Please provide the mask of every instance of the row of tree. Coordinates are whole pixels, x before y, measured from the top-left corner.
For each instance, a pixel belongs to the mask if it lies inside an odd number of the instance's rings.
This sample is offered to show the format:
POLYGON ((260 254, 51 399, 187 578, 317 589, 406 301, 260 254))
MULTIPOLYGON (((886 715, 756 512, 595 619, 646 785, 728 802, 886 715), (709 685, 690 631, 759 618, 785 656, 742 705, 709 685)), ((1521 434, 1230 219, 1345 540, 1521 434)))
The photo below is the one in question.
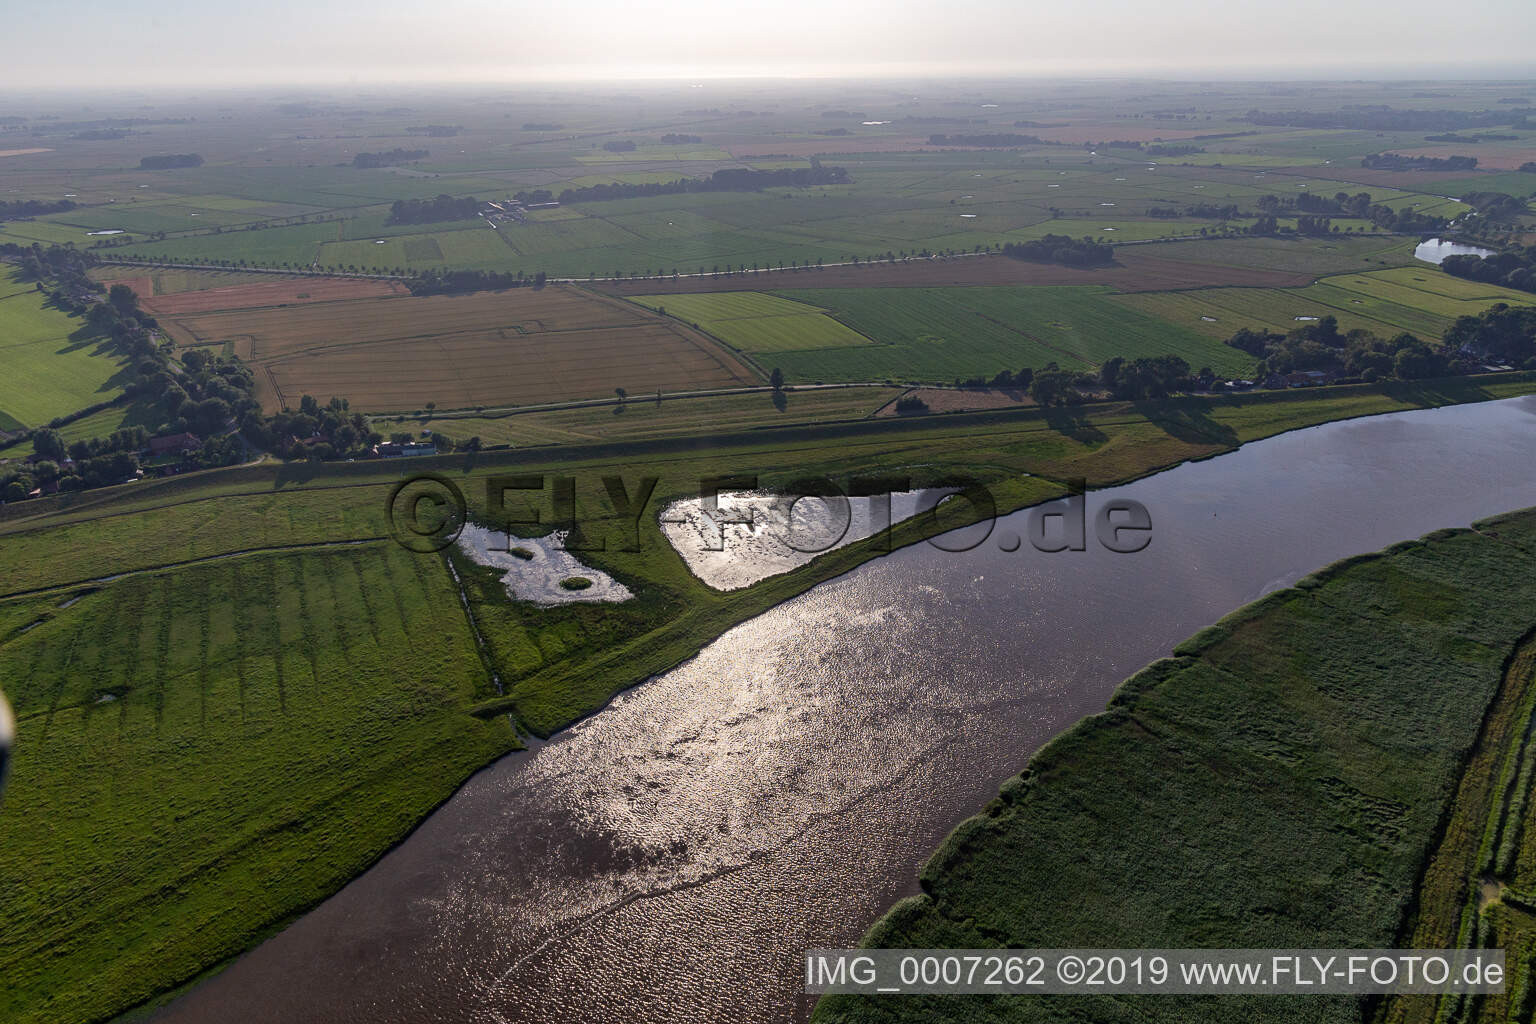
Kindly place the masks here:
POLYGON ((1516 289, 1536 292, 1536 245, 1524 247, 1517 246, 1486 257, 1474 255, 1454 255, 1445 258, 1440 265, 1441 269, 1451 275, 1475 281, 1500 285, 1516 289))
POLYGON ((1072 266, 1104 266, 1113 262, 1114 251, 1112 246, 1096 242, 1090 238, 1074 239, 1064 235, 1048 234, 1039 239, 1025 242, 1007 242, 1002 249, 1004 255, 1021 260, 1056 263, 1072 266))
POLYGON ((431 154, 428 149, 414 149, 396 148, 391 150, 377 153, 364 152, 356 154, 351 163, 352 167, 360 169, 375 169, 398 165, 426 158, 431 154))
POLYGON ((547 278, 543 270, 529 277, 522 272, 515 273, 473 270, 445 270, 427 269, 406 283, 412 295, 464 294, 477 291, 500 290, 522 287, 544 288, 547 278))
POLYGON ((1369 155, 1362 159, 1361 164, 1363 168, 1396 171, 1422 170, 1431 171, 1469 171, 1476 168, 1478 161, 1477 157, 1457 155, 1441 158, 1426 156, 1413 156, 1395 153, 1378 153, 1369 155))
POLYGON ((446 194, 441 194, 432 199, 404 199, 395 201, 386 220, 386 224, 419 224, 463 220, 473 218, 478 212, 481 204, 479 200, 472 197, 456 198, 446 194))
POLYGON ((1488 361, 1536 369, 1536 309, 1498 304, 1478 316, 1461 317, 1433 344, 1406 331, 1386 340, 1365 329, 1340 331, 1336 317, 1328 316, 1283 334, 1266 330, 1240 329, 1225 343, 1260 359, 1256 372, 1261 376, 1307 371, 1328 371, 1342 380, 1371 381, 1394 378, 1408 380, 1476 372, 1488 361))
POLYGON ((26 200, 0 201, 0 221, 10 218, 38 216, 69 211, 75 209, 77 204, 70 199, 50 200, 26 200))
POLYGON ((849 184, 852 180, 845 168, 838 166, 825 166, 813 159, 811 167, 758 170, 743 168, 729 168, 718 170, 706 178, 682 178, 662 183, 614 183, 566 189, 559 194, 558 201, 565 204, 700 192, 750 192, 776 187, 806 188, 815 186, 849 184))

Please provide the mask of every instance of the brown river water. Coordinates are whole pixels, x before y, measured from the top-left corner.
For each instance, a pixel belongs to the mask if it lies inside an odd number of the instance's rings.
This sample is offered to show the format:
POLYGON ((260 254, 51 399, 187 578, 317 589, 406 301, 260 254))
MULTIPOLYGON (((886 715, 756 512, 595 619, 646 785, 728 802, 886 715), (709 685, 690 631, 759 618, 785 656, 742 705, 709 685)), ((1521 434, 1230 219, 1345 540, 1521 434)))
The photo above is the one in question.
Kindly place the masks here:
POLYGON ((1089 517, 1111 495, 1137 498, 1152 514, 1152 544, 1134 555, 1099 548, 1089 522, 1087 551, 1044 554, 1023 542, 1026 512, 1001 519, 987 541, 962 554, 918 544, 823 584, 724 634, 692 661, 619 696, 610 707, 530 752, 509 756, 479 773, 401 845, 331 899, 156 1014, 155 1021, 269 1022, 586 1021, 608 1024, 789 1021, 810 1009, 799 982, 807 948, 851 946, 892 902, 916 891, 915 874, 945 833, 985 803, 1044 741, 1103 705, 1121 680, 1212 620, 1335 559, 1536 502, 1536 397, 1336 423, 1286 435, 1086 498, 1089 517))

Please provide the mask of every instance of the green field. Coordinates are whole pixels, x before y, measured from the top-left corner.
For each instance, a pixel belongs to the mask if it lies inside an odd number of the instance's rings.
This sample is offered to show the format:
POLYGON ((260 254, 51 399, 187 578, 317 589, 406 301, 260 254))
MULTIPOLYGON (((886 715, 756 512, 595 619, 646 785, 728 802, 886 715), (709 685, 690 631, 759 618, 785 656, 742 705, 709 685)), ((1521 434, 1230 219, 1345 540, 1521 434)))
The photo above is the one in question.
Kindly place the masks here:
POLYGON ((1208 339, 1191 329, 1117 304, 1119 297, 1096 285, 1055 287, 1009 287, 797 290, 778 292, 784 297, 829 310, 837 319, 878 344, 873 347, 851 347, 783 353, 775 358, 789 378, 796 381, 899 380, 940 382, 1055 362, 1065 368, 1086 370, 1117 354, 1128 358, 1176 353, 1196 368, 1209 365, 1224 374, 1238 375, 1251 371, 1253 363, 1246 355, 1208 339))
POLYGON ((1341 330, 1364 328, 1386 338, 1406 330, 1430 341, 1437 340, 1458 316, 1477 314, 1497 302, 1536 305, 1536 295, 1453 278, 1436 269, 1422 266, 1334 276, 1303 289, 1216 288, 1186 291, 1117 295, 1115 302, 1187 326, 1213 338, 1228 338, 1239 328, 1264 328, 1283 333, 1307 323, 1299 317, 1336 317, 1341 330))
POLYGON ((768 393, 690 398, 669 398, 660 403, 645 395, 633 395, 623 404, 498 415, 444 416, 430 419, 408 418, 400 420, 374 418, 373 427, 385 435, 401 430, 431 430, 461 441, 477 435, 485 445, 506 444, 525 446, 689 436, 703 436, 794 424, 862 419, 901 395, 905 389, 885 387, 860 387, 817 390, 789 390, 781 394, 782 410, 768 393))
POLYGON ((4 604, 0 665, 24 740, 0 824, 0 913, 10 925, 0 937, 0 967, 7 979, 0 1014, 16 1022, 106 1018, 242 951, 269 928, 345 883, 484 761, 517 745, 506 720, 481 721, 463 709, 491 692, 450 579, 440 566, 386 543, 329 552, 274 554, 131 577, 96 588, 4 604))
POLYGON ((633 301, 696 325, 733 347, 754 354, 770 354, 815 349, 841 348, 871 344, 869 339, 826 314, 826 310, 777 296, 754 292, 725 292, 688 295, 640 296, 633 301))
MULTIPOLYGON (((1091 717, 1040 749, 986 810, 953 831, 922 872, 923 894, 898 904, 867 936, 866 945, 897 948, 1396 947, 1429 852, 1510 657, 1536 620, 1536 513, 1526 512, 1341 563, 1233 614, 1126 681, 1105 713, 1091 717)), ((1210 1020, 1218 1004, 1192 997, 1098 997, 1092 1003, 1075 997, 1021 997, 993 1002, 986 1020, 1210 1020)), ((1218 1019, 1281 1021, 1358 1020, 1358 1006, 1345 998, 1279 999, 1224 997, 1218 1019)), ((894 999, 829 997, 816 1008, 817 1022, 919 1021, 942 1017, 947 1004, 930 996, 894 999)))
POLYGON ((18 425, 33 427, 121 394, 126 360, 108 349, 106 339, 93 334, 79 318, 71 317, 47 305, 44 296, 13 273, 0 275, 0 355, 6 371, 0 381, 0 429, 16 429, 18 425))

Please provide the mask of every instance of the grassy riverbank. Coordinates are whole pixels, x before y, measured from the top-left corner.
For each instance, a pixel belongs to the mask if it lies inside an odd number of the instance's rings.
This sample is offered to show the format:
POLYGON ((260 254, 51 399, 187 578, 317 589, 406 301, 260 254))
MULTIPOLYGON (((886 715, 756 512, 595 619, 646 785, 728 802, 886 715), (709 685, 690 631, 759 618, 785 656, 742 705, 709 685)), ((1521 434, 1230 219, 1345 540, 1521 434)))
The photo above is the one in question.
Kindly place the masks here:
MULTIPOLYGON (((1040 750, 986 809, 951 833, 921 874, 923 894, 899 904, 869 932, 866 944, 884 947, 1371 947, 1511 943, 1511 973, 1529 990, 1530 915, 1519 895, 1528 890, 1534 840, 1522 834, 1534 693, 1528 643, 1536 623, 1536 512, 1527 510, 1340 563, 1229 616, 1126 681, 1105 712, 1087 719, 1040 750), (1507 865, 1506 901, 1477 920, 1483 883, 1491 865, 1507 865)), ((948 1020, 1049 1021, 1356 1021, 1363 1007, 1347 999, 1130 997, 1026 997, 956 1000, 828 997, 816 1009, 818 1024, 948 1020)), ((1435 1020, 1432 997, 1414 997, 1389 1007, 1367 1006, 1365 1019, 1435 1020)))
MULTIPOLYGON (((1061 495, 1072 476, 1103 486, 1232 449, 1246 441, 1334 419, 1536 392, 1536 374, 1414 384, 825 425, 688 440, 652 440, 385 463, 242 467, 21 504, 0 512, 0 676, 19 713, 17 755, 0 825, 0 975, 0 1018, 21 1021, 102 1020, 215 966, 336 889, 398 840, 473 771, 519 743, 512 723, 543 736, 601 708, 615 693, 683 660, 735 624, 883 552, 867 541, 741 591, 719 595, 696 580, 660 534, 654 515, 665 500, 698 492, 700 478, 749 473, 768 486, 811 476, 894 475, 921 486, 962 474, 988 483, 1000 513, 1061 495), (485 516, 486 478, 499 473, 573 477, 581 522, 608 547, 582 556, 639 594, 640 604, 617 610, 512 604, 474 578, 466 586, 506 693, 497 695, 442 557, 409 555, 387 540, 386 498, 401 475, 433 470, 456 481, 476 515, 485 516), (660 480, 638 528, 639 551, 627 551, 600 478, 616 473, 633 495, 643 475, 660 480)), ((892 546, 906 545, 962 519, 911 520, 893 530, 892 546)), ((550 488, 534 503, 551 522, 550 488)))

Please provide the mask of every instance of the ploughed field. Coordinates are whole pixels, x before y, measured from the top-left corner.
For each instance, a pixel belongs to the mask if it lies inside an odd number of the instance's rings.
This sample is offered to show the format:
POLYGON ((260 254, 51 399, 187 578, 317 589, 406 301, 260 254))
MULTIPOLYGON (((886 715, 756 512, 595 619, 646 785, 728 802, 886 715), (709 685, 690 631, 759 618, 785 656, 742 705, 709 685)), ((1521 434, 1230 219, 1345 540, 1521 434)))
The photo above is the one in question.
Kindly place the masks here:
MULTIPOLYGON (((530 404, 611 396, 619 386, 634 394, 745 386, 762 382, 744 360, 693 329, 634 305, 560 285, 457 296, 384 296, 361 301, 346 299, 246 308, 280 286, 249 285, 180 297, 202 301, 221 292, 222 309, 162 314, 161 324, 178 346, 223 346, 257 369, 261 400, 269 411, 297 406, 302 395, 347 397, 353 408, 366 411, 409 411, 434 403, 441 408, 530 404)), ((387 283, 359 282, 374 288, 387 283)))

